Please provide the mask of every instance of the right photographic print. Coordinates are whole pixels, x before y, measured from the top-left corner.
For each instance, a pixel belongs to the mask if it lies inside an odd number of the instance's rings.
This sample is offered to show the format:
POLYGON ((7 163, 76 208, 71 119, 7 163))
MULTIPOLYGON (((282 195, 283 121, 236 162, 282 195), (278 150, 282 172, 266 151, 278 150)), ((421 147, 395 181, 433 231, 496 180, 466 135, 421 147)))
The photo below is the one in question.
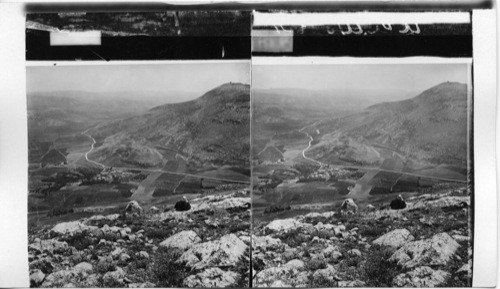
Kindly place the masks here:
POLYGON ((254 286, 289 287, 467 287, 472 285, 473 187, 472 132, 472 100, 471 59, 418 58, 409 60, 389 58, 372 61, 355 59, 334 61, 330 58, 316 58, 310 61, 290 61, 268 57, 254 62, 252 69, 252 150, 253 252, 254 286))

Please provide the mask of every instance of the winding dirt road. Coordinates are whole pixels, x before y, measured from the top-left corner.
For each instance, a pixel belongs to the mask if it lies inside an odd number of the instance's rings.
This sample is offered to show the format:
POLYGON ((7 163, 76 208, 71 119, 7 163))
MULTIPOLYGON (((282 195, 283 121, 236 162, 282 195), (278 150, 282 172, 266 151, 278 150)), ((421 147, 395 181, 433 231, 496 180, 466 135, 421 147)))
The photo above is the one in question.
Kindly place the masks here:
POLYGON ((83 132, 82 131, 82 135, 84 135, 90 138, 92 141, 91 147, 89 151, 85 153, 85 157, 86 161, 87 161, 98 166, 102 167, 103 169, 107 167, 105 165, 98 162, 94 161, 90 159, 89 160, 88 154, 92 152, 94 149, 94 145, 96 144, 96 140, 90 135, 86 132, 89 130, 87 130, 83 132))

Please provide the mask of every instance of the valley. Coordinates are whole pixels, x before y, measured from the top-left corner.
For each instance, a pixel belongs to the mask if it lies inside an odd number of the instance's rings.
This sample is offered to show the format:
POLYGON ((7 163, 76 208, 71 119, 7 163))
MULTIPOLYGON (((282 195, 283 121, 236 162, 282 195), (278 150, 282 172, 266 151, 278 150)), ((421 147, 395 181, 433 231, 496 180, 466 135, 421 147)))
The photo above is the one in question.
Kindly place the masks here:
POLYGON ((254 198, 255 217, 265 219, 280 217, 280 214, 292 215, 307 211, 326 211, 339 206, 347 197, 363 204, 384 204, 399 194, 408 196, 431 191, 437 186, 455 187, 468 184, 467 135, 467 91, 465 85, 457 83, 443 83, 412 98, 382 105, 376 104, 350 112, 343 107, 336 108, 329 106, 319 108, 313 101, 310 105, 294 100, 300 97, 291 96, 286 100, 293 108, 285 105, 279 110, 275 103, 276 96, 271 98, 266 94, 255 94, 253 134, 254 152, 253 162, 254 198), (281 213, 266 215, 264 210, 273 206, 291 208, 281 213))
POLYGON ((28 109, 31 115, 44 117, 42 123, 37 116, 30 121, 29 211, 30 221, 40 224, 56 223, 60 220, 100 212, 110 212, 134 199, 144 206, 159 206, 164 209, 170 208, 184 196, 192 198, 214 193, 222 190, 247 188, 250 183, 249 158, 244 156, 249 147, 249 135, 247 127, 249 123, 249 85, 227 83, 214 89, 197 99, 185 102, 159 105, 157 97, 148 102, 129 100, 128 105, 120 106, 111 105, 114 99, 107 101, 101 100, 94 104, 95 98, 45 95, 32 96, 28 109), (82 108, 78 122, 66 120, 78 107, 82 108), (64 113, 52 113, 56 109, 64 113), (221 133, 211 134, 211 130, 221 133))

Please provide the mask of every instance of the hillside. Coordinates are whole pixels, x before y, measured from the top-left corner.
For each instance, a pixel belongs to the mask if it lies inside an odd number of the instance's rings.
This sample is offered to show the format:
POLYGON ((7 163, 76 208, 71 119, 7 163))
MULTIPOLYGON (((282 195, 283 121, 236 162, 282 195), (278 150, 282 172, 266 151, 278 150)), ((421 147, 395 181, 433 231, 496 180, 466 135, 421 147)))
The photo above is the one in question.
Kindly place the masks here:
POLYGON ((322 123, 316 127, 322 132, 320 144, 311 149, 310 154, 319 159, 329 158, 329 154, 349 154, 349 146, 361 151, 350 155, 361 154, 363 150, 367 150, 366 145, 382 147, 396 152, 404 156, 434 164, 446 164, 462 166, 467 164, 468 106, 467 85, 453 82, 446 82, 433 87, 413 98, 401 101, 381 103, 369 107, 362 112, 345 117, 322 123))
POLYGON ((181 158, 188 161, 188 165, 195 168, 225 165, 244 165, 249 163, 249 122, 250 90, 249 85, 234 83, 228 83, 215 88, 194 100, 186 102, 158 106, 141 115, 105 123, 93 128, 89 132, 98 142, 98 147, 89 155, 93 159, 110 166, 131 165, 145 167, 162 167, 170 160, 181 158))

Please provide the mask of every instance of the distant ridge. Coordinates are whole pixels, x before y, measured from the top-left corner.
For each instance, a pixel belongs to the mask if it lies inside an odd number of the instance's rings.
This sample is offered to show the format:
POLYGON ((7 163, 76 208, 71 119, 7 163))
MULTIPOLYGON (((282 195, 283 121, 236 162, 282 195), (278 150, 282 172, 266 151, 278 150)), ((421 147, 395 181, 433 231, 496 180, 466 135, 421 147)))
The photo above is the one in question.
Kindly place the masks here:
POLYGON ((241 83, 227 83, 214 88, 195 99, 185 102, 160 105, 139 116, 106 123, 89 131, 97 139, 103 140, 103 144, 94 151, 92 157, 102 163, 112 165, 134 164, 149 167, 160 167, 168 163, 168 158, 159 147, 177 152, 191 161, 193 166, 226 165, 248 164, 249 158, 250 85, 241 83))

